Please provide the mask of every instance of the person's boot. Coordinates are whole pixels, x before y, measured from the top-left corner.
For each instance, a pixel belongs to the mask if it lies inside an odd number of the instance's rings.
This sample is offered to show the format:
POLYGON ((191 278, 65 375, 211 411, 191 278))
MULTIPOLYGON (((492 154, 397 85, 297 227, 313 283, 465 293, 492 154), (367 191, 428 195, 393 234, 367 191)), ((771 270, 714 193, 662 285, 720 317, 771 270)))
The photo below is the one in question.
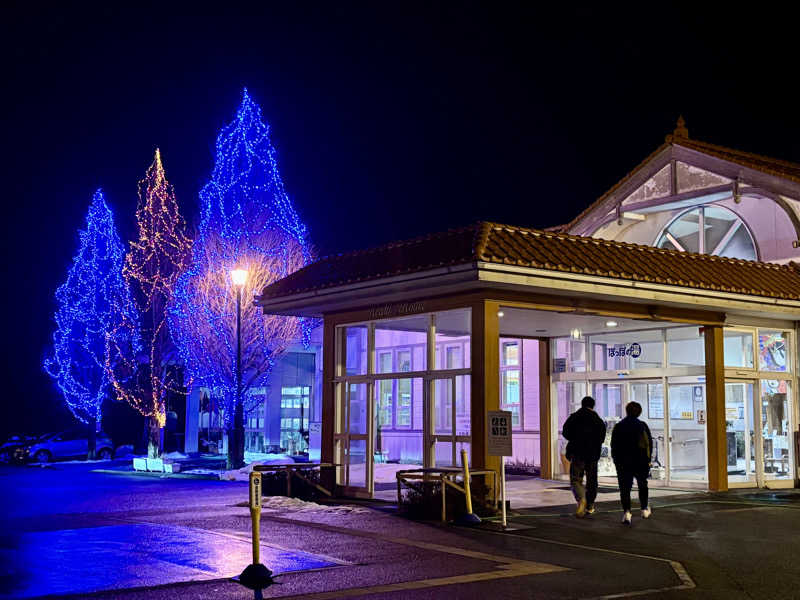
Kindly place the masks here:
POLYGON ((580 518, 584 517, 586 513, 587 504, 585 498, 582 498, 578 503, 576 511, 576 516, 580 518))
POLYGON ((632 517, 632 515, 630 511, 625 511, 622 520, 622 524, 627 525, 631 525, 632 517))

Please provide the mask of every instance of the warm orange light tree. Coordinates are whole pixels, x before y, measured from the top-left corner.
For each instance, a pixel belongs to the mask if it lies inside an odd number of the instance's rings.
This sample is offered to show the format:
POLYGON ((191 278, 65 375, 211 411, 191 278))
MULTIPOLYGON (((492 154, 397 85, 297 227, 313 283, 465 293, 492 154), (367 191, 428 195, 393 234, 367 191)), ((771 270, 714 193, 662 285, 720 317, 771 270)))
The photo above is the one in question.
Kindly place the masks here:
POLYGON ((131 242, 123 267, 123 275, 137 303, 140 316, 140 337, 143 351, 136 354, 117 347, 116 361, 110 364, 111 378, 117 398, 127 402, 148 419, 148 456, 158 457, 162 449, 161 430, 166 422, 166 399, 169 392, 183 392, 183 381, 175 364, 178 359, 168 326, 166 310, 173 298, 176 282, 190 263, 192 240, 187 236, 185 220, 180 215, 173 187, 166 179, 159 149, 138 188, 139 197, 136 214, 138 234, 137 239, 131 242))

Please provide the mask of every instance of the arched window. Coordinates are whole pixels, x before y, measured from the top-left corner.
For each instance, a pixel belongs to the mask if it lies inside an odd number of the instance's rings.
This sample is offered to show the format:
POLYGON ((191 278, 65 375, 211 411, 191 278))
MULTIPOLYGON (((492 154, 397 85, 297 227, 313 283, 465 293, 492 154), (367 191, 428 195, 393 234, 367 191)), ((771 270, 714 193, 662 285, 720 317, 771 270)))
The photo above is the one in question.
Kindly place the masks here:
POLYGON ((656 243, 657 247, 697 253, 702 253, 749 260, 757 260, 757 253, 755 243, 747 227, 738 215, 726 208, 714 205, 707 205, 690 209, 674 218, 663 230, 656 243))

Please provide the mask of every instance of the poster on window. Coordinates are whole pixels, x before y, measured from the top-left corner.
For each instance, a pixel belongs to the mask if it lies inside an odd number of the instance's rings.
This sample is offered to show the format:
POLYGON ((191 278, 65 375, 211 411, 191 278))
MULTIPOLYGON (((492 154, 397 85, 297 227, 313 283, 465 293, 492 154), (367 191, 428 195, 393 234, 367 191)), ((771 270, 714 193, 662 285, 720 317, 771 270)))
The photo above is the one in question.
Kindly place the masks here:
POLYGON ((671 419, 693 420, 694 416, 693 390, 691 386, 674 386, 670 388, 670 406, 669 410, 671 419))

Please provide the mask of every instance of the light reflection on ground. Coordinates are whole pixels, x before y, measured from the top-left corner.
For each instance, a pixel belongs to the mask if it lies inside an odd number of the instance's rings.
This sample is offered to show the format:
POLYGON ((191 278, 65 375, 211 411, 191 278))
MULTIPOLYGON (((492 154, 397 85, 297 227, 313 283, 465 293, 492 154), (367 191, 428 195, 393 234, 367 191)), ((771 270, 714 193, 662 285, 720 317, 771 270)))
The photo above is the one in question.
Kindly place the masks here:
MULTIPOLYGON (((231 577, 240 573, 252 561, 250 542, 206 531, 187 527, 141 523, 87 528, 26 533, 5 542, 0 549, 0 582, 0 598, 27 598, 50 594, 79 594, 103 590, 158 585, 187 581, 197 581, 231 577)), ((275 573, 313 569, 337 565, 330 560, 307 553, 262 546, 261 561, 275 573)))

